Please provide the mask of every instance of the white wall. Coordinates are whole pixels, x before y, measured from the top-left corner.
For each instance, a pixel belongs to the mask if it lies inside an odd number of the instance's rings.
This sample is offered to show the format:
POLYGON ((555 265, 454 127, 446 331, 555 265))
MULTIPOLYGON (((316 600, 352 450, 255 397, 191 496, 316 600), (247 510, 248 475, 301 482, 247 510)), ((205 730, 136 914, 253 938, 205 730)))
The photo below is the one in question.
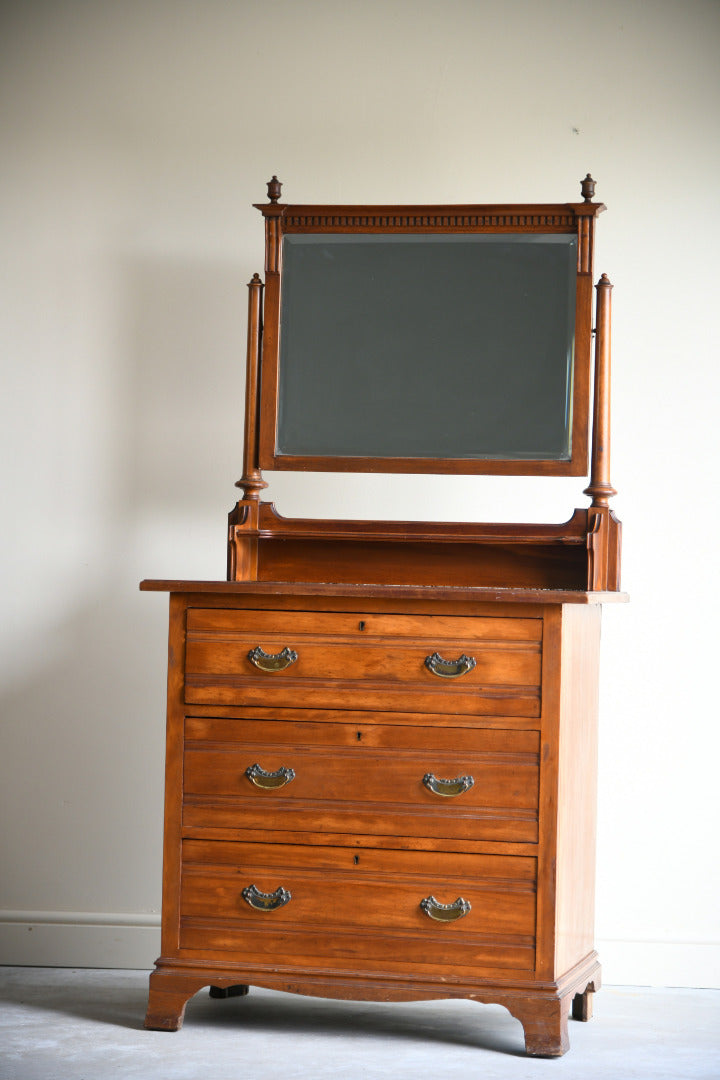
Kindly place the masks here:
MULTIPOLYGON (((720 985, 717 820, 718 705, 715 690, 718 514, 710 482, 716 462, 717 348, 718 4, 693 0, 588 3, 584 0, 339 0, 52 2, 4 5, 1 33, 4 281, 3 417, 4 463, 1 812, 0 960, 13 963, 150 966, 158 952, 166 598, 136 592, 140 577, 223 578, 225 522, 240 471, 246 283, 263 262, 262 222, 250 203, 265 200, 265 181, 276 171, 289 201, 404 202, 576 201, 581 177, 590 169, 610 210, 599 222, 597 269, 614 280, 614 480, 625 529, 624 582, 633 604, 606 609, 604 625, 597 926, 607 982, 720 985)), ((584 500, 577 480, 353 478, 282 475, 272 478, 270 493, 284 514, 564 520, 584 500)))

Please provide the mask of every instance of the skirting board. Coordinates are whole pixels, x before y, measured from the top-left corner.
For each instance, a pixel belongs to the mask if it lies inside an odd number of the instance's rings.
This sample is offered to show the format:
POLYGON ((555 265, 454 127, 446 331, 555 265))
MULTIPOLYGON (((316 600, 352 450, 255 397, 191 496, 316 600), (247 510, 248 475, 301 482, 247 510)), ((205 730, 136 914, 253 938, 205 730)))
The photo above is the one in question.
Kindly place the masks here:
POLYGON ((596 946, 602 967, 603 982, 607 985, 626 985, 720 989, 720 941, 648 941, 605 939, 597 939, 596 946))
POLYGON ((81 967, 151 969, 160 952, 160 915, 119 913, 16 911, 0 911, 0 964, 14 966, 81 967))
MULTIPOLYGON (((0 911, 0 965, 16 966, 81 967, 150 969, 160 952, 160 916, 121 913, 0 911)), ((720 942, 666 942, 602 939, 597 942, 605 985, 630 985, 720 988, 720 942)))

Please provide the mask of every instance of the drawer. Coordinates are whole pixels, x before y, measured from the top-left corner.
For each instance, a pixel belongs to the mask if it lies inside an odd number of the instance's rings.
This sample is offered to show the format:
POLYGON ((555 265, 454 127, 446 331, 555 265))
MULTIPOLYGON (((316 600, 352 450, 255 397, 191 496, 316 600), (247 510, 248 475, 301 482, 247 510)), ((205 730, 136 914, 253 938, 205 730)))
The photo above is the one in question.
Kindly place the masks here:
POLYGON ((188 613, 186 657, 186 701, 190 703, 291 706, 301 704, 327 708, 347 706, 348 696, 362 694, 365 707, 437 712, 452 711, 538 716, 541 675, 541 620, 484 617, 412 616, 325 612, 206 611, 192 608, 188 613))
POLYGON ((538 802, 538 765, 527 761, 469 752, 403 752, 358 750, 316 751, 301 746, 284 748, 264 746, 222 750, 189 746, 185 753, 185 793, 222 795, 270 802, 277 800, 324 800, 441 806, 450 814, 456 806, 535 808, 538 802))
POLYGON ((446 751, 473 750, 478 752, 529 755, 537 762, 541 735, 537 729, 508 729, 497 726, 485 727, 462 716, 446 716, 395 714, 339 710, 327 711, 295 709, 291 710, 254 709, 234 716, 190 715, 185 718, 185 739, 187 743, 215 743, 222 746, 255 744, 292 746, 365 747, 393 749, 417 749, 446 751), (453 726, 456 721, 462 721, 463 727, 453 726))
POLYGON ((280 963, 298 954, 312 956, 313 961, 349 958, 427 967, 451 963, 476 973, 476 965, 518 967, 531 966, 536 916, 535 859, 516 856, 492 856, 275 845, 184 841, 181 896, 181 947, 192 949, 201 932, 217 949, 242 950, 246 960, 266 956, 280 963))
POLYGON ((193 633, 232 634, 250 629, 260 632, 301 634, 313 636, 326 635, 356 640, 361 636, 390 638, 439 636, 445 638, 462 638, 473 641, 513 640, 539 643, 542 638, 542 619, 486 616, 412 615, 354 611, 344 612, 203 608, 189 608, 187 612, 187 631, 193 633))
POLYGON ((312 829, 354 833, 393 833, 451 838, 536 841, 539 772, 537 732, 428 730, 408 726, 368 725, 365 731, 355 725, 225 720, 195 719, 187 718, 184 765, 185 823, 194 827, 251 827, 252 822, 267 830, 312 829), (231 729, 243 744, 221 742, 201 736, 228 734, 231 729))

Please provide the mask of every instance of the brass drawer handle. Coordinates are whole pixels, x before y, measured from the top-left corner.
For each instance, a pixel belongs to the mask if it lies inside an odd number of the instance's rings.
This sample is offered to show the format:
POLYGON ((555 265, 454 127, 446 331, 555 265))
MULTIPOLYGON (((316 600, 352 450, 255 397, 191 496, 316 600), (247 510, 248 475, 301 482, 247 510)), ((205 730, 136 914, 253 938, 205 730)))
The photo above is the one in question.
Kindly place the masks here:
POLYGON ((259 646, 249 651, 248 656, 249 660, 258 668, 263 671, 270 672, 277 672, 285 669, 295 662, 298 658, 298 653, 287 647, 277 654, 268 654, 259 646))
POLYGON ((476 659, 463 654, 456 660, 444 660, 437 651, 435 653, 425 658, 425 665, 434 675, 445 678, 454 678, 462 676, 472 670, 476 665, 476 659))
POLYGON ((471 904, 460 896, 452 904, 443 904, 437 901, 435 897, 431 895, 421 901, 420 907, 432 920, 444 922, 454 921, 463 917, 469 913, 471 909, 471 904))
POLYGON ((468 775, 459 777, 452 779, 445 779, 439 778, 431 773, 427 773, 423 778, 423 783, 429 790, 435 794, 446 797, 455 797, 470 789, 474 784, 474 778, 468 775))
POLYGON ((245 775, 257 787, 263 789, 275 789, 283 787, 295 778, 295 773, 293 769, 283 766, 273 772, 266 771, 257 763, 247 768, 245 775))
POLYGON ((283 887, 279 887, 272 893, 266 893, 262 892, 253 884, 242 889, 242 895, 248 904, 256 910, 263 912, 275 910, 287 904, 291 899, 291 893, 283 887))

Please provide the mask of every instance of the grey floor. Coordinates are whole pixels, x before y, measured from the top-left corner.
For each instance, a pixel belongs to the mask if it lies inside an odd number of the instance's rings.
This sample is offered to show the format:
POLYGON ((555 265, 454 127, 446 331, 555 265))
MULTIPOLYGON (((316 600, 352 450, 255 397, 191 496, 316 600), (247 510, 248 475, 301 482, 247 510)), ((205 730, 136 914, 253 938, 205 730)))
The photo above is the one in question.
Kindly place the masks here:
POLYGON ((521 1026, 502 1007, 450 1001, 386 1005, 302 998, 253 988, 249 997, 212 1001, 204 991, 189 1003, 184 1028, 175 1034, 143 1031, 142 1024, 146 1002, 147 972, 0 967, 0 1080, 101 1080, 119 1078, 150 1080, 206 1080, 210 1076, 259 1080, 345 1078, 433 1080, 566 1077, 575 1080, 651 1078, 655 1080, 720 1080, 720 991, 679 989, 605 988, 595 998, 595 1020, 570 1024, 571 1051, 560 1060, 525 1059, 521 1026))

